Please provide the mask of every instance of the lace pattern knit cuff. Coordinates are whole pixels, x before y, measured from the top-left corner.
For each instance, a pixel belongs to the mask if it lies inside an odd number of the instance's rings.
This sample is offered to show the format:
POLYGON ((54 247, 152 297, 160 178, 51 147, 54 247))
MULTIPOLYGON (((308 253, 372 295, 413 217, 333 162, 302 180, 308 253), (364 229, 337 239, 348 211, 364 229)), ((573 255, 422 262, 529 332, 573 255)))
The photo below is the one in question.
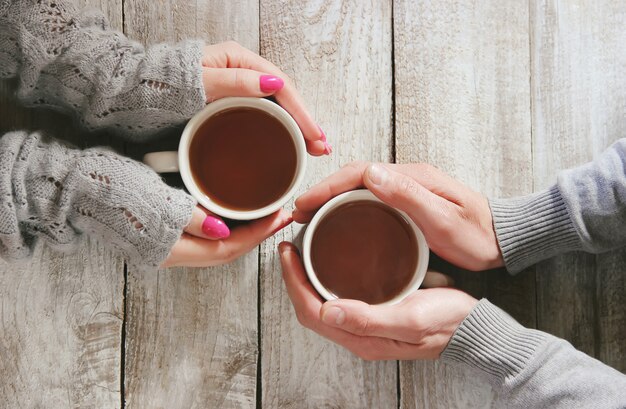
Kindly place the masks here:
POLYGON ((523 197, 508 199, 491 199, 490 203, 497 239, 502 252, 506 267, 510 273, 514 274, 537 262, 564 252, 582 249, 582 242, 573 224, 566 205, 556 185, 547 190, 523 197))
POLYGON ((158 175, 141 163, 120 156, 106 149, 98 148, 81 151, 72 149, 59 142, 45 139, 37 133, 13 132, 0 137, 0 257, 11 260, 27 257, 38 240, 42 239, 54 248, 65 251, 74 249, 81 235, 85 234, 122 253, 133 267, 144 269, 156 268, 163 262, 189 222, 196 201, 181 190, 172 188, 163 183, 158 175))

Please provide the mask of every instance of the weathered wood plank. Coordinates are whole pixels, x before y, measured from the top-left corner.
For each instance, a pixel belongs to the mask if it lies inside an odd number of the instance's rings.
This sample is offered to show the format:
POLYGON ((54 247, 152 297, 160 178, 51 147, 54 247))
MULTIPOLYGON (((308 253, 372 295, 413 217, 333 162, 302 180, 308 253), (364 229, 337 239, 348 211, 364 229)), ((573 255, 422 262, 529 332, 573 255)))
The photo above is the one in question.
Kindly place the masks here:
POLYGON ((111 28, 122 31, 123 12, 123 8, 122 6, 123 0, 73 0, 73 3, 82 10, 86 11, 95 10, 101 11, 107 18, 111 27, 111 28))
MULTIPOLYGON (((617 139, 626 136, 626 55, 623 48, 626 43, 626 4, 607 0, 598 2, 578 1, 547 1, 533 0, 531 4, 532 109, 535 185, 538 190, 555 182, 558 170, 586 163, 617 139)), ((626 370, 626 350, 623 340, 626 336, 626 313, 623 307, 626 303, 626 252, 622 250, 603 255, 570 254, 542 263, 537 266, 538 328, 565 338, 578 348, 621 370, 626 370)))
MULTIPOLYGON (((126 356, 125 367, 125 399, 129 408, 204 408, 208 407, 241 408, 255 407, 256 397, 257 329, 257 250, 228 266, 209 269, 172 269, 149 274, 130 271, 128 275, 126 356)), ((201 1, 144 1, 125 2, 125 32, 130 37, 146 43, 173 41, 189 38, 202 38, 211 43, 233 38, 253 50, 258 50, 258 2, 253 0, 233 2, 201 1)), ((157 149, 177 140, 179 136, 174 131, 157 149)), ((155 149, 154 145, 142 148, 155 149)))
MULTIPOLYGON (((391 113, 392 67, 391 56, 391 5, 389 1, 372 0, 283 2, 274 0, 261 0, 261 49, 264 56, 283 68, 297 82, 315 117, 319 120, 335 150, 332 156, 310 160, 307 178, 309 184, 316 183, 343 164, 356 159, 382 161, 391 161, 392 134, 391 113)), ((397 406, 396 362, 373 363, 361 361, 346 351, 300 326, 297 321, 282 282, 276 247, 280 241, 293 238, 302 231, 296 225, 264 243, 261 249, 261 338, 262 406, 266 408, 392 408, 397 406)))
MULTIPOLYGON (((84 240, 74 254, 60 255, 39 244, 30 261, 12 264, 0 261, 0 392, 4 407, 36 408, 47 407, 120 408, 120 380, 123 277, 123 261, 110 252, 103 250, 102 244, 84 240)), ((64 139, 80 146, 87 144, 107 143, 111 140, 104 134, 88 141, 87 135, 65 116, 53 112, 22 108, 14 97, 16 81, 0 83, 0 136, 9 130, 44 130, 46 134, 64 139)), ((106 13, 113 27, 121 28, 121 1, 109 2, 106 13)), ((80 6, 98 7, 100 1, 75 1, 80 6)))
MULTIPOLYGON (((506 196, 531 192, 532 188, 530 117, 528 29, 528 5, 524 2, 467 2, 451 0, 443 3, 397 0, 394 4, 396 119, 396 159, 398 163, 427 162, 443 169, 473 188, 491 196, 506 196)), ((437 362, 401 362, 401 408, 489 407, 493 396, 488 387, 457 368, 449 368, 437 362)), ((512 279, 503 271, 487 273, 456 273, 457 285, 478 297, 486 296, 527 325, 535 324, 534 279, 532 272, 512 279)))
POLYGON ((103 251, 100 243, 89 244, 86 240, 76 255, 60 255, 39 246, 31 262, 10 265, 0 261, 0 334, 0 393, 5 407, 37 408, 46 407, 120 408, 120 337, 122 322, 123 263, 109 252, 103 251))

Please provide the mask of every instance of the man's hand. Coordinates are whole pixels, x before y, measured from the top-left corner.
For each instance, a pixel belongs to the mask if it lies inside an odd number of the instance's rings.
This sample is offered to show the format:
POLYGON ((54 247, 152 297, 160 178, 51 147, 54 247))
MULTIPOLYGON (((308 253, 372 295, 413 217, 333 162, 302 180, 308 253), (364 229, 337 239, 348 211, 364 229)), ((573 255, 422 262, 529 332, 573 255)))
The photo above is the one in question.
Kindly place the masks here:
POLYGON ((284 280, 292 303, 299 321, 302 325, 346 348, 361 358, 369 360, 388 360, 437 359, 445 348, 455 331, 476 304, 477 300, 458 290, 450 288, 435 288, 419 290, 398 304, 390 306, 381 306, 369 305, 360 301, 343 299, 324 302, 317 293, 308 280, 296 248, 291 243, 283 242, 279 247, 284 280))
POLYGON ((346 166, 311 189, 296 200, 293 217, 296 222, 307 223, 322 205, 335 196, 348 191, 365 187, 388 205, 406 212, 423 232, 431 250, 444 259, 462 268, 477 271, 500 267, 504 265, 494 230, 491 213, 487 199, 434 167, 424 164, 395 165, 391 164, 371 164, 363 162, 357 162, 346 166))

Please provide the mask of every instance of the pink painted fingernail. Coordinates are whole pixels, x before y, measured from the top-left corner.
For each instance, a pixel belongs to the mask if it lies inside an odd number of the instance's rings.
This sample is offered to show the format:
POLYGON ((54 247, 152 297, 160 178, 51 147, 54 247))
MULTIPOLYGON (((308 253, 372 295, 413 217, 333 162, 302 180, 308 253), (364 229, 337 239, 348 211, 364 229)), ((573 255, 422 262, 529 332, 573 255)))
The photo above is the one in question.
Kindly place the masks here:
POLYGON ((327 140, 326 136, 324 132, 318 124, 318 128, 320 133, 320 140, 323 142, 327 142, 327 140))
POLYGON ((284 85, 284 81, 280 78, 276 76, 270 75, 262 75, 260 78, 260 88, 262 92, 267 93, 272 93, 282 89, 284 85))
POLYGON ((226 238, 230 235, 230 231, 228 227, 224 222, 224 221, 216 217, 209 215, 205 219, 202 225, 202 229, 203 233, 212 238, 217 239, 221 239, 226 238))
POLYGON ((325 142, 324 143, 324 152, 326 155, 330 155, 332 152, 332 147, 329 143, 325 142))

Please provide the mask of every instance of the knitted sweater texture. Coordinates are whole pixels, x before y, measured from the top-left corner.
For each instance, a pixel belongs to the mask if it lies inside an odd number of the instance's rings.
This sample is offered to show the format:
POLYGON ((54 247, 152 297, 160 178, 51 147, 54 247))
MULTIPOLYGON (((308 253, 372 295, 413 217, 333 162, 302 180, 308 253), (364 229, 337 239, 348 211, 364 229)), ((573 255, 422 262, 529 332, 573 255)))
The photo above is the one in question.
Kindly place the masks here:
MULTIPOLYGON (((40 0, 0 0, 0 79, 18 78, 18 98, 26 105, 47 107, 73 114, 88 131, 103 128, 113 129, 134 140, 145 139, 162 129, 184 122, 206 104, 201 72, 202 42, 186 41, 175 45, 161 44, 146 49, 110 28, 100 12, 79 12, 69 2, 40 0)), ((153 171, 141 164, 102 148, 79 151, 37 133, 15 132, 0 137, 0 257, 9 260, 23 259, 29 255, 40 237, 57 249, 72 250, 85 233, 122 253, 132 265, 142 268, 154 268, 163 261, 189 221, 195 201, 182 191, 168 187, 153 171)))

